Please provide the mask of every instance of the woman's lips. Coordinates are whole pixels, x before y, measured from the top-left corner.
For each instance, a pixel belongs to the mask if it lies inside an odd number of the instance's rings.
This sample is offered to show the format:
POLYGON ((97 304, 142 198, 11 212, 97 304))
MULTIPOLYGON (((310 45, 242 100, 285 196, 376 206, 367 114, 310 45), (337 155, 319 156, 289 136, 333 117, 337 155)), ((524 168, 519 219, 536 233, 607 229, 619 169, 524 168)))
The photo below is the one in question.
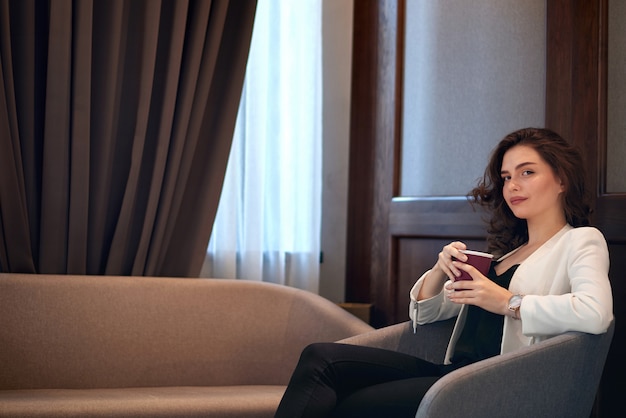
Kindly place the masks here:
POLYGON ((514 197, 510 199, 510 203, 513 205, 515 205, 521 203, 527 199, 523 197, 514 197))

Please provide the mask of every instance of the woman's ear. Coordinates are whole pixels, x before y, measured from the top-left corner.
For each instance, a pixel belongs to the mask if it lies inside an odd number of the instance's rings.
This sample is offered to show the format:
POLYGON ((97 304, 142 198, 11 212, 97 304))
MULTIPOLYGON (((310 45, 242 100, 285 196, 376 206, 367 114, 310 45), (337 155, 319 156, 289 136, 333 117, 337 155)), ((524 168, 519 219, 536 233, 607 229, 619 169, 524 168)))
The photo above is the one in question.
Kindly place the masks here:
POLYGON ((557 180, 560 186, 560 190, 561 192, 565 192, 567 188, 565 184, 561 179, 560 177, 557 177, 557 180))

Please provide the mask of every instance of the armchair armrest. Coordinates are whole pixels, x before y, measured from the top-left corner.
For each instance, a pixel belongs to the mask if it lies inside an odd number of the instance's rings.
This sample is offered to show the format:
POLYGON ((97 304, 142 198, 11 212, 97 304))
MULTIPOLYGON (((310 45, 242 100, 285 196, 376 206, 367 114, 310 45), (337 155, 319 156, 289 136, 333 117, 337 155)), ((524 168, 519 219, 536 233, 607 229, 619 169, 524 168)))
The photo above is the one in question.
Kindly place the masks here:
POLYGON ((424 397, 415 417, 481 417, 498 416, 515 417, 548 416, 589 417, 593 404, 614 330, 614 321, 606 334, 596 335, 570 332, 513 352, 491 358, 459 369, 445 376, 435 383, 424 397))
POLYGON ((385 349, 396 351, 411 355, 436 363, 442 363, 444 358, 447 346, 456 319, 453 318, 448 320, 425 325, 419 325, 414 334, 411 321, 407 321, 344 339, 338 342, 342 343, 360 345, 385 349))

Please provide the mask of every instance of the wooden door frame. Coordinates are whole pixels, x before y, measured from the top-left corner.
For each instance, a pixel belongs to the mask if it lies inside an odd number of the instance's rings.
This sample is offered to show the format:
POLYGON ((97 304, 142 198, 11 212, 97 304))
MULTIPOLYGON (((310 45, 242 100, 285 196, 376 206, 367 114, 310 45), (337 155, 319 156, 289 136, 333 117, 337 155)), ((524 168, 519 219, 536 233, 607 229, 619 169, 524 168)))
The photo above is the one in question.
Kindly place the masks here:
POLYGON ((346 300, 352 302, 373 302, 372 324, 382 326, 392 322, 394 283, 390 260, 393 243, 389 236, 389 213, 392 197, 397 194, 398 178, 398 158, 400 146, 402 113, 399 108, 402 99, 403 71, 405 0, 359 0, 354 6, 354 21, 350 148, 346 266, 346 300))
POLYGON ((581 148, 589 161, 594 161, 596 169, 587 171, 587 188, 592 191, 592 220, 604 233, 610 244, 626 244, 626 195, 622 193, 608 193, 606 189, 607 145, 607 86, 608 64, 608 0, 583 1, 571 0, 550 0, 547 4, 548 37, 547 45, 546 104, 546 126, 555 130, 581 148))

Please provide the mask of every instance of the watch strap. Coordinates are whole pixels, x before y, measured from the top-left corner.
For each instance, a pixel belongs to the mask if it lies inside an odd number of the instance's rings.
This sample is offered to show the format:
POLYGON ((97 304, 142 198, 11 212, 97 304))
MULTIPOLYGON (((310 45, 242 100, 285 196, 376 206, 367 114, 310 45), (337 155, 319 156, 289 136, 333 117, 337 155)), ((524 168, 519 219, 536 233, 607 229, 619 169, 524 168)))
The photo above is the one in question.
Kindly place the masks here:
POLYGON ((521 319, 520 314, 520 309, 522 301, 524 295, 516 294, 509 299, 508 306, 509 311, 511 311, 513 315, 511 316, 515 319, 521 319))

